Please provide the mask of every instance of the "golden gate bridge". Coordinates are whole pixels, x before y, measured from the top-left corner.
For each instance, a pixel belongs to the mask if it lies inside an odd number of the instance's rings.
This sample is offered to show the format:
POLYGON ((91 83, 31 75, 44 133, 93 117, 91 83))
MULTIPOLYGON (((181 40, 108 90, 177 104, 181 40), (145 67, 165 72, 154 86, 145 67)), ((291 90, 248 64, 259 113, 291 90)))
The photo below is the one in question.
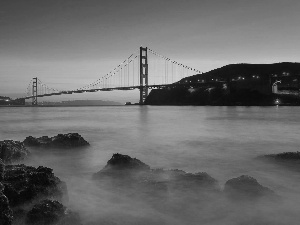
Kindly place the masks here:
POLYGON ((150 88, 151 89, 174 88, 179 86, 192 87, 204 85, 208 85, 212 81, 199 80, 186 82, 183 78, 193 75, 201 73, 200 71, 164 56, 149 48, 145 47, 140 47, 136 52, 132 54, 112 70, 92 83, 75 90, 58 90, 48 86, 36 77, 32 79, 28 85, 26 92, 25 97, 19 99, 32 99, 32 105, 38 105, 38 98, 49 96, 73 94, 74 93, 80 93, 104 91, 123 90, 130 90, 139 89, 140 95, 139 104, 144 104, 150 88))

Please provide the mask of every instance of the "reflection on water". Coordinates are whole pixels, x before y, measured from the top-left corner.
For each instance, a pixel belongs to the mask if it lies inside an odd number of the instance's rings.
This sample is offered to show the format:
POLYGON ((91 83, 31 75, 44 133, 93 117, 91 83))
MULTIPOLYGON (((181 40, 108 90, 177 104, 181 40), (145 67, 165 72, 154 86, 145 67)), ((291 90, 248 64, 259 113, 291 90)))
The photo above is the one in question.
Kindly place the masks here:
POLYGON ((255 213, 262 213, 266 216, 257 216, 258 220, 266 224, 270 221, 275 221, 271 214, 278 214, 278 224, 290 224, 298 218, 297 207, 300 203, 299 178, 300 172, 268 163, 258 161, 254 159, 257 155, 299 150, 299 135, 300 109, 295 107, 176 107, 122 106, 116 107, 54 107, 32 108, 0 108, 1 116, 0 139, 24 140, 26 136, 53 136, 59 133, 78 132, 92 145, 88 148, 63 151, 32 150, 33 154, 28 164, 37 165, 45 165, 54 169, 55 174, 67 183, 70 197, 70 207, 80 211, 83 219, 87 222, 103 221, 109 224, 182 224, 188 221, 192 224, 197 224, 198 219, 204 219, 202 224, 240 224, 244 222, 238 214, 251 219, 255 213), (220 182, 221 187, 228 179, 245 174, 253 176, 262 184, 272 189, 286 200, 278 206, 260 204, 256 210, 250 208, 246 214, 238 211, 238 207, 225 212, 220 212, 219 216, 214 213, 215 205, 205 207, 200 215, 197 210, 191 210, 187 213, 192 220, 164 213, 142 202, 133 202, 128 198, 116 200, 114 194, 100 189, 91 182, 91 175, 105 166, 108 159, 116 152, 129 155, 137 158, 154 168, 181 169, 190 172, 205 171, 220 182))

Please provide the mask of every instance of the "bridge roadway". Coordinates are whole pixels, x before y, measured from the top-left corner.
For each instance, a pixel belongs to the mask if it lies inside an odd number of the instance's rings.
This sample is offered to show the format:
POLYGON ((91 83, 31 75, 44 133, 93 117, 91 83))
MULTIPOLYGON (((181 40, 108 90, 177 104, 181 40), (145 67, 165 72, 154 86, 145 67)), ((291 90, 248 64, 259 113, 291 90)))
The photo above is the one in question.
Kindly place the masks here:
MULTIPOLYGON (((129 90, 140 89, 144 87, 146 87, 150 89, 161 89, 170 88, 183 87, 188 88, 203 87, 222 86, 227 82, 223 81, 213 81, 215 82, 211 82, 183 83, 179 83, 165 84, 157 85, 137 86, 120 87, 110 88, 91 89, 83 90, 78 90, 64 91, 51 93, 47 94, 37 95, 36 97, 42 97, 60 95, 70 94, 77 93, 96 92, 100 91, 104 91, 123 90, 129 90)), ((34 98, 34 96, 27 96, 19 99, 29 99, 34 98)))

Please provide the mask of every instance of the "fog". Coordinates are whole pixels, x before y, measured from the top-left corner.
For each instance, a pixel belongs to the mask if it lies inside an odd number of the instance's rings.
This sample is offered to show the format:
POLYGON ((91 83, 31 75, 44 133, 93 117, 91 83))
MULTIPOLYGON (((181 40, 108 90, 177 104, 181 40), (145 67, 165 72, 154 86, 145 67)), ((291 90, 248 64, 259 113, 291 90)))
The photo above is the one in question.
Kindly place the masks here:
MULTIPOLYGON (((206 168, 214 178, 223 178, 218 180, 218 186, 221 192, 205 190, 194 191, 192 186, 191 190, 177 191, 171 188, 164 192, 157 194, 152 191, 151 187, 141 189, 133 185, 123 184, 112 179, 93 179, 93 174, 97 172, 104 167, 106 163, 100 163, 96 169, 91 165, 83 165, 81 158, 85 151, 90 149, 72 151, 32 149, 33 157, 26 163, 34 166, 43 165, 53 168, 56 176, 67 183, 69 199, 65 204, 68 208, 79 213, 83 223, 87 225, 102 224, 199 224, 296 224, 300 218, 299 211, 300 198, 299 183, 299 168, 286 167, 255 159, 243 160, 254 167, 254 171, 237 170, 234 176, 224 178, 224 174, 216 168, 206 168), (229 198, 223 191, 226 180, 243 174, 249 174, 258 179, 259 183, 275 191, 277 197, 273 198, 263 197, 255 199, 241 199, 229 198)), ((240 161, 241 156, 235 158, 231 157, 231 162, 240 161)), ((236 170, 235 166, 227 169, 231 172, 236 170)), ((146 158, 140 158, 143 162, 148 163, 146 158)))
POLYGON ((30 149, 32 154, 25 164, 36 166, 43 165, 54 169, 54 174, 67 184, 69 201, 63 203, 70 209, 79 213, 84 225, 103 224, 217 224, 273 224, 298 224, 300 199, 300 166, 294 165, 286 166, 256 159, 260 155, 299 150, 299 136, 300 108, 248 107, 133 107, 126 107, 32 108, 24 108, 21 114, 17 109, 3 109, 0 120, 3 132, 2 139, 24 140, 29 135, 39 137, 44 135, 53 136, 59 133, 78 132, 90 143, 90 148, 62 150, 46 149, 30 149), (196 194, 191 191, 177 191, 169 187, 163 195, 157 195, 149 190, 116 183, 108 179, 102 179, 97 182, 91 177, 106 165, 114 153, 125 154, 137 158, 152 168, 177 169, 191 173, 206 172, 218 181, 220 192, 201 190, 196 194), (277 198, 262 198, 243 200, 228 197, 222 191, 227 180, 244 175, 253 176, 262 185, 269 188, 275 192, 277 198))

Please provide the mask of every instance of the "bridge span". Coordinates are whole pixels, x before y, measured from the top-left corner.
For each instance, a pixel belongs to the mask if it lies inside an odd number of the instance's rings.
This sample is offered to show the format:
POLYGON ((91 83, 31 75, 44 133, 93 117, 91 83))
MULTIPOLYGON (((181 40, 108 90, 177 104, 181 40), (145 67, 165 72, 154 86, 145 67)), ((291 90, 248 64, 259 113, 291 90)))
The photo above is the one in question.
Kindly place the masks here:
POLYGON ((145 101, 148 95, 149 90, 154 89, 159 89, 183 87, 192 88, 199 87, 224 85, 225 81, 211 81, 199 80, 195 82, 187 82, 183 78, 202 73, 198 70, 190 67, 162 55, 147 47, 140 47, 139 50, 132 54, 120 64, 108 73, 98 79, 94 82, 78 89, 74 90, 59 90, 52 88, 45 84, 39 79, 35 77, 31 80, 27 88, 25 96, 19 99, 32 99, 32 105, 38 105, 38 98, 49 96, 65 95, 77 93, 83 93, 103 91, 108 91, 121 90, 125 91, 138 89, 140 94, 139 99, 139 104, 144 104, 145 101))

